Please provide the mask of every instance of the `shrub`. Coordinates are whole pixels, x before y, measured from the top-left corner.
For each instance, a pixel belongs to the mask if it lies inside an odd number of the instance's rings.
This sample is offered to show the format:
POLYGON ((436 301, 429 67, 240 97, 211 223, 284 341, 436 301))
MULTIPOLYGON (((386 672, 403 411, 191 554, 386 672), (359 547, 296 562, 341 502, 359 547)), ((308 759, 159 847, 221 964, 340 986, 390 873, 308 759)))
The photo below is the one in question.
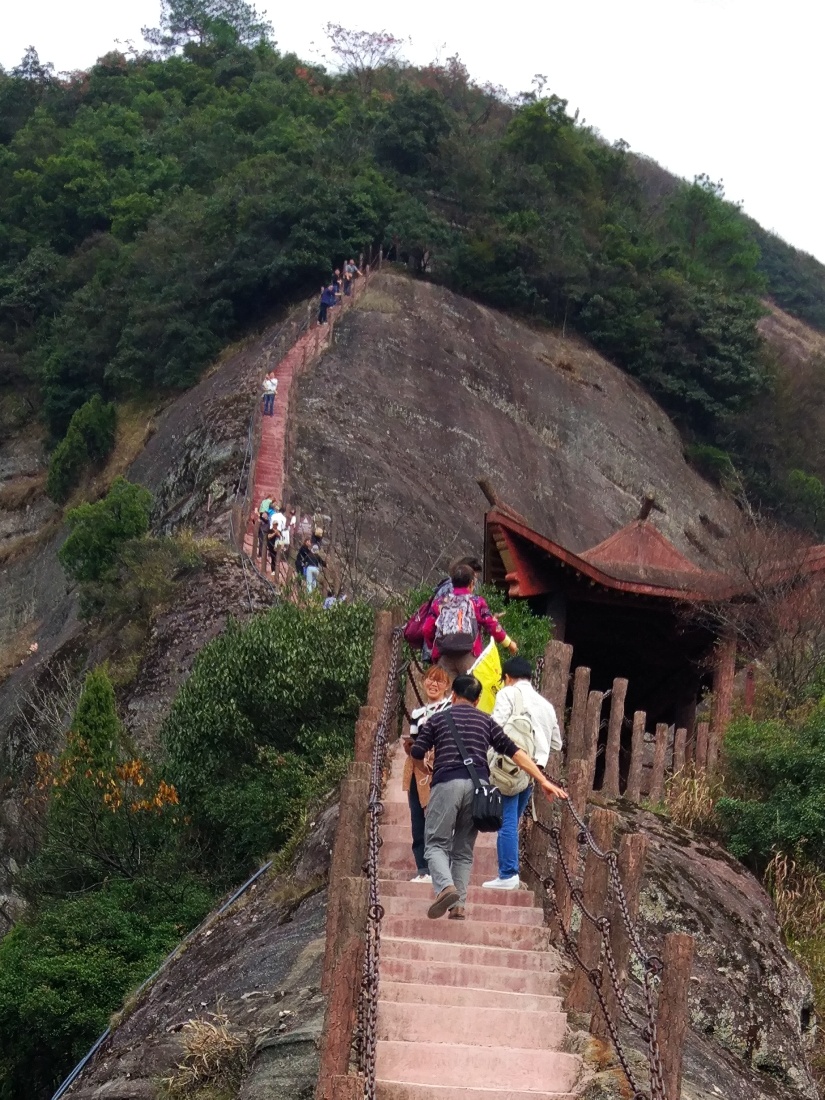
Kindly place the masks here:
POLYGON ((58 503, 63 503, 80 481, 83 472, 90 462, 102 462, 115 446, 116 408, 114 404, 104 404, 99 395, 95 395, 72 415, 65 438, 57 445, 51 457, 47 481, 47 494, 58 503))
POLYGON ((114 561, 119 548, 126 540, 140 537, 148 531, 152 497, 150 491, 119 476, 113 483, 106 497, 95 503, 84 503, 69 511, 67 519, 71 532, 58 554, 60 561, 69 576, 78 581, 96 581, 114 561))
POLYGON ((189 928, 206 914, 212 899, 202 886, 182 882, 174 894, 145 882, 114 881, 101 890, 70 899, 51 902, 18 925, 0 943, 0 1099, 15 1100, 23 1096, 38 1100, 48 1100, 55 1087, 105 1027, 108 1018, 131 988, 146 978, 189 928))
POLYGON ((825 702, 821 704, 797 725, 788 722, 742 719, 732 724, 725 738, 728 786, 736 796, 723 798, 716 804, 727 835, 728 847, 737 857, 758 868, 764 868, 776 852, 806 859, 813 865, 823 867, 825 860, 825 702))
POLYGON ((365 693, 370 660, 373 614, 369 606, 340 604, 328 611, 316 606, 300 607, 285 602, 241 627, 231 623, 224 635, 201 650, 191 675, 178 694, 161 736, 168 755, 169 777, 179 791, 186 811, 191 814, 212 871, 233 878, 249 863, 286 840, 301 808, 315 790, 333 788, 351 754, 354 721, 365 693))
POLYGON ((716 447, 705 444, 690 444, 685 449, 685 457, 701 475, 714 484, 724 487, 730 483, 735 475, 735 469, 729 455, 724 451, 716 447))

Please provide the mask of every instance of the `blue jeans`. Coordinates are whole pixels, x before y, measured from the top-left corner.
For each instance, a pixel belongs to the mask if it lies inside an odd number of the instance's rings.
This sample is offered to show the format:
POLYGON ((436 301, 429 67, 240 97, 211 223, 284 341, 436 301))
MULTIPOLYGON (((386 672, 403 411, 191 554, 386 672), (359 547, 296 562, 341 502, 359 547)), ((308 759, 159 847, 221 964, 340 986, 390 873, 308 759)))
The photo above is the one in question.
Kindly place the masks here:
POLYGON ((275 393, 265 393, 263 396, 263 415, 273 415, 274 411, 275 393))
POLYGON ((307 592, 309 593, 313 592, 316 586, 318 576, 320 571, 320 567, 312 565, 306 567, 305 576, 307 592))
POLYGON ((508 878, 519 874, 519 822, 528 804, 532 791, 532 783, 525 790, 513 796, 502 796, 503 822, 497 836, 498 873, 500 878, 508 878))

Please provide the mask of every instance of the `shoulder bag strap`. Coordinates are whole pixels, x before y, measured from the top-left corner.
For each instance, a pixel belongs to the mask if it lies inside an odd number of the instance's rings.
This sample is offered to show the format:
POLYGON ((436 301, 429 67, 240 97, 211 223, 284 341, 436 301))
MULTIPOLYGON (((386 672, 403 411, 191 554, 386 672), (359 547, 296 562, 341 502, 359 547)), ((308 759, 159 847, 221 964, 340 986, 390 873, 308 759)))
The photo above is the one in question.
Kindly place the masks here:
POLYGON ((444 713, 445 718, 449 725, 460 754, 462 758, 462 762, 467 768, 474 783, 477 788, 484 785, 481 780, 471 758, 467 752, 453 716, 448 709, 444 713))

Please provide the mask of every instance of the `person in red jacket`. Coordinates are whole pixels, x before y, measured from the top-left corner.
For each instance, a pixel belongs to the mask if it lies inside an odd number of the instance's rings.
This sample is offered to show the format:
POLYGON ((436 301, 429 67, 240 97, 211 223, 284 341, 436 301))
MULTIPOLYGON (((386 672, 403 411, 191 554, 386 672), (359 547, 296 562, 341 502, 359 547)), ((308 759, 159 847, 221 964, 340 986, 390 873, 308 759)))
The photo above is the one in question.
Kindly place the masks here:
POLYGON ((485 600, 473 594, 477 575, 470 566, 462 564, 455 568, 451 577, 453 591, 433 601, 423 627, 425 641, 432 651, 432 660, 449 673, 452 679, 467 672, 481 653, 483 646, 483 634, 490 636, 499 644, 506 646, 514 656, 519 648, 492 614, 485 600))

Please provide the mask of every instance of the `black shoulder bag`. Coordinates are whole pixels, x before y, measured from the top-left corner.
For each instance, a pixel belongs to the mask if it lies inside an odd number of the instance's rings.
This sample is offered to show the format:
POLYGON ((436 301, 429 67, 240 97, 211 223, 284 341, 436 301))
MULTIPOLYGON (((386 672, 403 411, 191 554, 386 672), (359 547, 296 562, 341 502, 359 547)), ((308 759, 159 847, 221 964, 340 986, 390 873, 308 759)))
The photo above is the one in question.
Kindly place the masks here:
POLYGON ((481 779, 465 747, 453 717, 449 710, 445 710, 444 715, 449 725, 463 762, 468 769, 474 785, 474 791, 472 811, 473 821, 479 832, 497 832, 501 828, 503 820, 502 797, 499 789, 481 779))

